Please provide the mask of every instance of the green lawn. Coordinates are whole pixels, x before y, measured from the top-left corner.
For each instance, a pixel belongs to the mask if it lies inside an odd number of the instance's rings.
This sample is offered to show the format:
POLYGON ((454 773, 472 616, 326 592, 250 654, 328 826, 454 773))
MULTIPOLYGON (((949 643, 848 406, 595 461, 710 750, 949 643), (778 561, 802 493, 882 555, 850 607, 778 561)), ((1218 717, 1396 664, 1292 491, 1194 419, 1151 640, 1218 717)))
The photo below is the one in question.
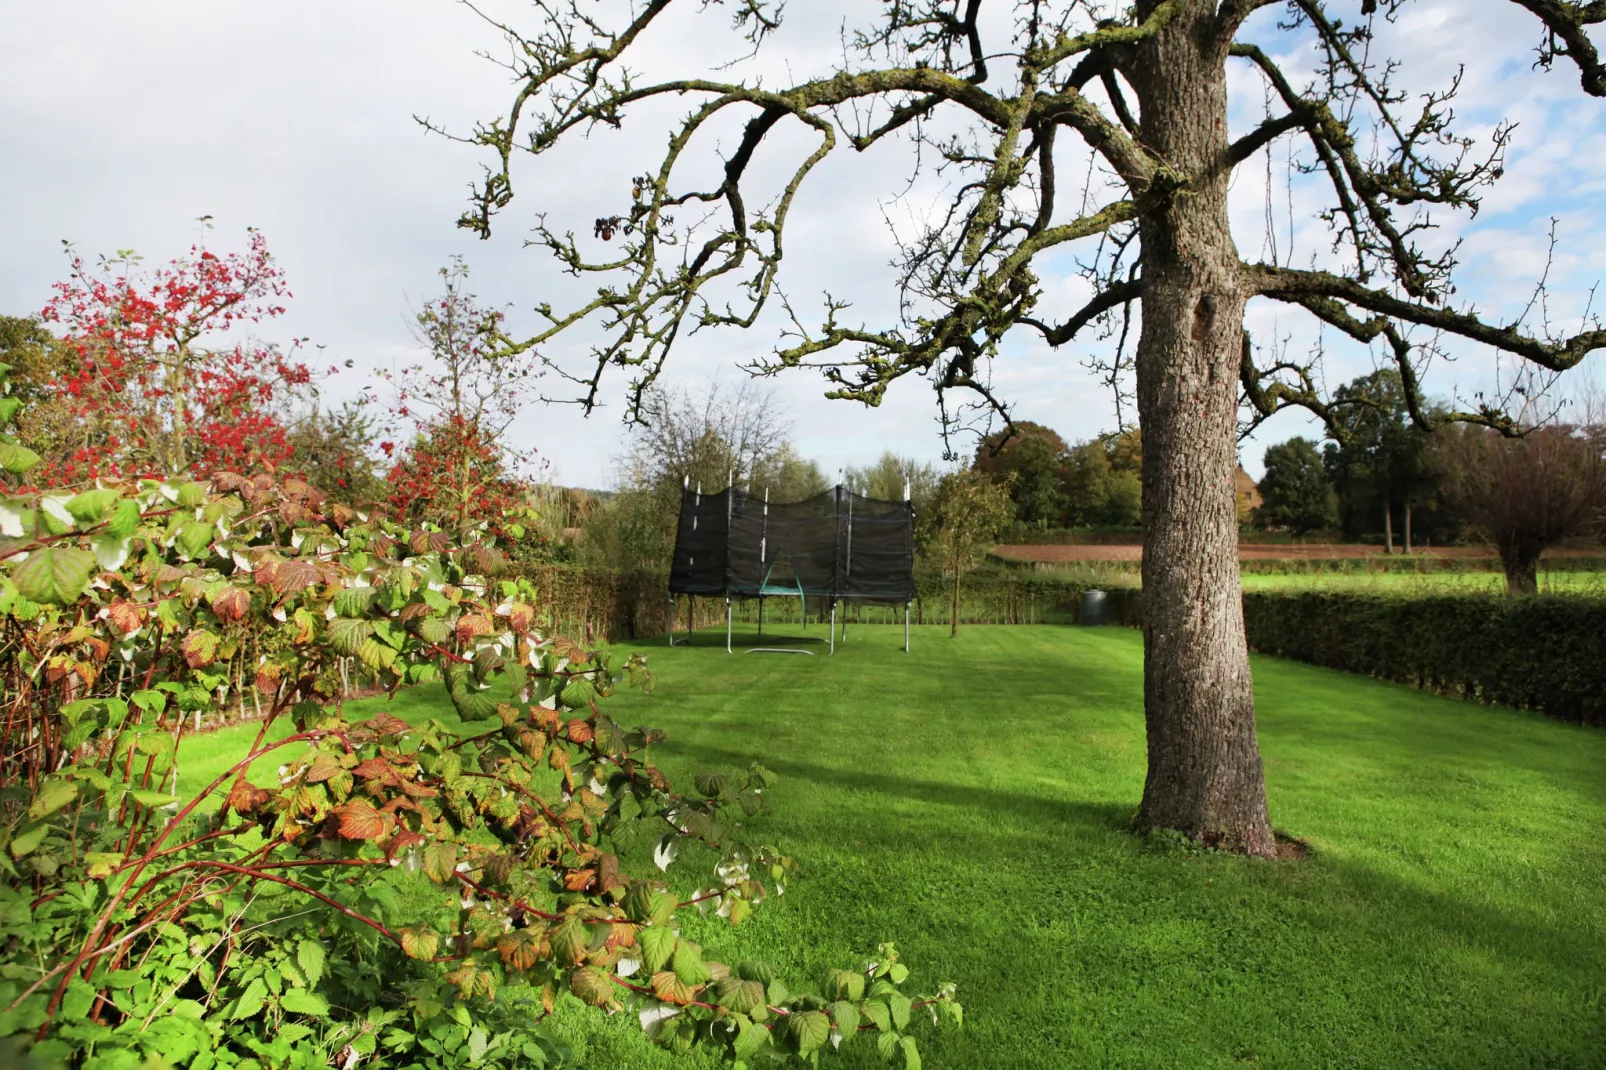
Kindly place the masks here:
MULTIPOLYGON (((692 932, 716 957, 764 956, 808 980, 896 939, 919 985, 955 980, 966 1009, 965 1030, 922 1039, 928 1068, 1184 1067, 1606 1067, 1606 734, 1267 658, 1255 659, 1261 733, 1274 824, 1313 845, 1306 862, 1268 863, 1147 846, 1124 831, 1142 789, 1141 637, 1127 630, 968 626, 954 642, 939 628, 916 629, 913 654, 900 652, 901 628, 857 627, 834 657, 726 653, 709 632, 690 648, 641 643, 659 680, 656 694, 612 699, 613 717, 670 731, 655 757, 673 777, 761 760, 780 775, 772 813, 751 832, 799 857, 808 876, 737 930, 693 919, 692 932)), ((590 1067, 648 1068, 687 1065, 649 1047, 630 1015, 604 1018, 573 1005, 558 1016, 590 1067)), ((186 782, 226 748, 216 735, 186 749, 186 782)), ((436 697, 422 690, 389 706, 404 717, 430 712, 436 697)), ((845 1067, 883 1066, 869 1045, 832 1062, 845 1067)), ((690 887, 702 860, 684 855, 670 873, 690 887)))
MULTIPOLYGON (((1446 571, 1424 573, 1389 572, 1243 574, 1242 585, 1246 590, 1291 590, 1371 591, 1395 593, 1451 593, 1465 591, 1501 592, 1505 590, 1504 574, 1497 571, 1446 571)), ((1606 596, 1606 571, 1540 571, 1538 578, 1540 593, 1606 596)))

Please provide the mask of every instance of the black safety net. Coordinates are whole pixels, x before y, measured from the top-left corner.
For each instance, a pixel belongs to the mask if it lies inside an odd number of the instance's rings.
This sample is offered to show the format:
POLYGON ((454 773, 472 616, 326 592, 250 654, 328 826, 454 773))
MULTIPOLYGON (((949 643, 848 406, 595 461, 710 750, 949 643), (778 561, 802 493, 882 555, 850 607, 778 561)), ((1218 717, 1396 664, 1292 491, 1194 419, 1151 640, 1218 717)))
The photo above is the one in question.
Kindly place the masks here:
POLYGON ((913 514, 911 504, 866 498, 839 487, 797 503, 777 503, 734 489, 708 495, 688 488, 683 495, 670 581, 672 594, 761 596, 796 595, 875 601, 906 602, 914 599, 913 562, 913 514))

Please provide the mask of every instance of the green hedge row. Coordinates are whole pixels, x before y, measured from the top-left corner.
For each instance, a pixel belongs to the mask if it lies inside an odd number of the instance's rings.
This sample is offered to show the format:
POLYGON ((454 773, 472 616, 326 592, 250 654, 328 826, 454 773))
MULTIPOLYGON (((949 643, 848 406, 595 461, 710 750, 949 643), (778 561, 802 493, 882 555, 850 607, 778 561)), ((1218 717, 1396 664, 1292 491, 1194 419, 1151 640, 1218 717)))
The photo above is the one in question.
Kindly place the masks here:
POLYGON ((1539 711, 1576 724, 1606 725, 1606 600, 1581 597, 1510 597, 1474 594, 1406 596, 1322 592, 1249 592, 1243 597, 1249 648, 1314 664, 1405 683, 1474 700, 1539 711))

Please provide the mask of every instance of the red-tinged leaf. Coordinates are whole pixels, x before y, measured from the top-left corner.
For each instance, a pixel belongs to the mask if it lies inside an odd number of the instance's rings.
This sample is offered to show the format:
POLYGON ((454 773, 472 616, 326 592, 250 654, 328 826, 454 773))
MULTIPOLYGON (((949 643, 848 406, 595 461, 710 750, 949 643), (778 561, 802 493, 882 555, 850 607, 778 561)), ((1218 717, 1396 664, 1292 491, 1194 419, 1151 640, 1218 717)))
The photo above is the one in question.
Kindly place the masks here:
POLYGON ((685 1006, 695 998, 695 989, 684 982, 672 971, 660 971, 652 976, 651 986, 657 998, 663 1002, 685 1006))
POLYGON ((593 737, 592 725, 583 720, 576 719, 569 722, 567 726, 567 735, 572 742, 582 745, 590 742, 593 737))
POLYGON ((339 833, 341 837, 354 840, 377 840, 385 833, 388 823, 384 815, 369 802, 363 799, 351 799, 335 812, 339 815, 339 833))
POLYGON ((510 626, 516 631, 521 633, 529 630, 534 621, 534 607, 524 603, 513 603, 510 607, 507 614, 510 626))
POLYGON ((231 585, 219 589, 209 601, 213 611, 221 621, 230 622, 242 619, 250 609, 250 594, 245 589, 231 585))
POLYGON ((489 971, 482 969, 470 960, 458 968, 444 975, 444 979, 457 987, 460 997, 466 1000, 476 995, 483 995, 489 998, 494 997, 495 987, 495 978, 489 971))
POLYGON ((257 667, 254 676, 254 686, 259 693, 270 695, 276 694, 279 686, 282 670, 280 666, 270 663, 266 663, 257 667))
POLYGON ((449 841, 436 841, 425 847, 423 855, 423 865, 425 874, 437 884, 445 884, 453 878, 457 861, 457 845, 449 841))
POLYGON ((297 559, 285 560, 270 558, 260 563, 254 574, 257 583, 271 588, 281 599, 303 590, 321 581, 322 576, 317 566, 309 561, 297 559))
POLYGON ((481 614, 475 613, 464 613, 457 619, 455 627, 457 638, 460 643, 465 643, 477 637, 494 633, 495 625, 491 619, 481 614))
POLYGON ((545 925, 533 925, 526 928, 512 930, 497 940, 497 951, 505 965, 514 970, 525 971, 534 967, 541 959, 543 950, 551 951, 544 947, 545 925))
POLYGON ((413 846, 426 842, 426 837, 403 827, 398 827, 391 837, 382 844, 387 859, 393 859, 413 846))
POLYGON ((605 853, 598 857, 598 880, 597 891, 606 894, 616 888, 623 886, 624 882, 621 878, 619 872, 619 861, 616 855, 605 853))
POLYGON ((213 632, 197 629, 186 634, 180 644, 181 653, 190 668, 199 669, 211 664, 215 659, 219 644, 219 637, 213 632))
POLYGON ((412 726, 407 722, 387 712, 380 712, 367 721, 361 722, 359 726, 368 729, 376 737, 381 738, 400 735, 411 731, 412 726))
POLYGON ((268 791, 252 784, 242 775, 237 778, 225 799, 225 812, 232 810, 242 815, 252 814, 269 801, 271 796, 268 791))
POLYGON ((564 886, 566 890, 573 892, 580 892, 585 891, 592 885, 596 878, 596 870, 591 868, 585 868, 568 872, 564 878, 564 886))
POLYGON ((364 760, 352 769, 353 776, 363 779, 379 779, 383 781, 397 780, 394 768, 389 763, 380 758, 375 757, 364 760))
POLYGON ((439 948, 440 938, 438 932, 431 928, 403 928, 400 933, 402 949, 408 957, 427 961, 434 958, 439 948))
POLYGON ((305 783, 322 783, 340 774, 344 769, 338 757, 334 754, 327 752, 319 752, 308 766, 304 779, 305 783))
POLYGON ((125 601, 115 601, 106 608, 105 615, 108 623, 119 635, 125 635, 143 626, 146 617, 143 610, 125 601))
POLYGON ((574 971, 570 976, 570 986, 572 993, 590 1006, 605 1006, 615 999, 616 987, 609 972, 605 970, 588 966, 574 971))

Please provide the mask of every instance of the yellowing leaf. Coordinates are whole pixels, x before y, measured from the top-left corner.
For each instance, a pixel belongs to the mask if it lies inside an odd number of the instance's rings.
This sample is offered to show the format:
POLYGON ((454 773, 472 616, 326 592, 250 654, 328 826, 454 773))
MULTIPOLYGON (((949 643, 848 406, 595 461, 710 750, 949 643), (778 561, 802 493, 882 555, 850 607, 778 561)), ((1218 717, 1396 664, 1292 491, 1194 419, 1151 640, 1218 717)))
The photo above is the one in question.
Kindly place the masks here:
POLYGON ((339 834, 346 839, 363 840, 374 840, 380 838, 386 830, 387 822, 385 816, 365 799, 351 799, 336 811, 340 817, 339 834))

